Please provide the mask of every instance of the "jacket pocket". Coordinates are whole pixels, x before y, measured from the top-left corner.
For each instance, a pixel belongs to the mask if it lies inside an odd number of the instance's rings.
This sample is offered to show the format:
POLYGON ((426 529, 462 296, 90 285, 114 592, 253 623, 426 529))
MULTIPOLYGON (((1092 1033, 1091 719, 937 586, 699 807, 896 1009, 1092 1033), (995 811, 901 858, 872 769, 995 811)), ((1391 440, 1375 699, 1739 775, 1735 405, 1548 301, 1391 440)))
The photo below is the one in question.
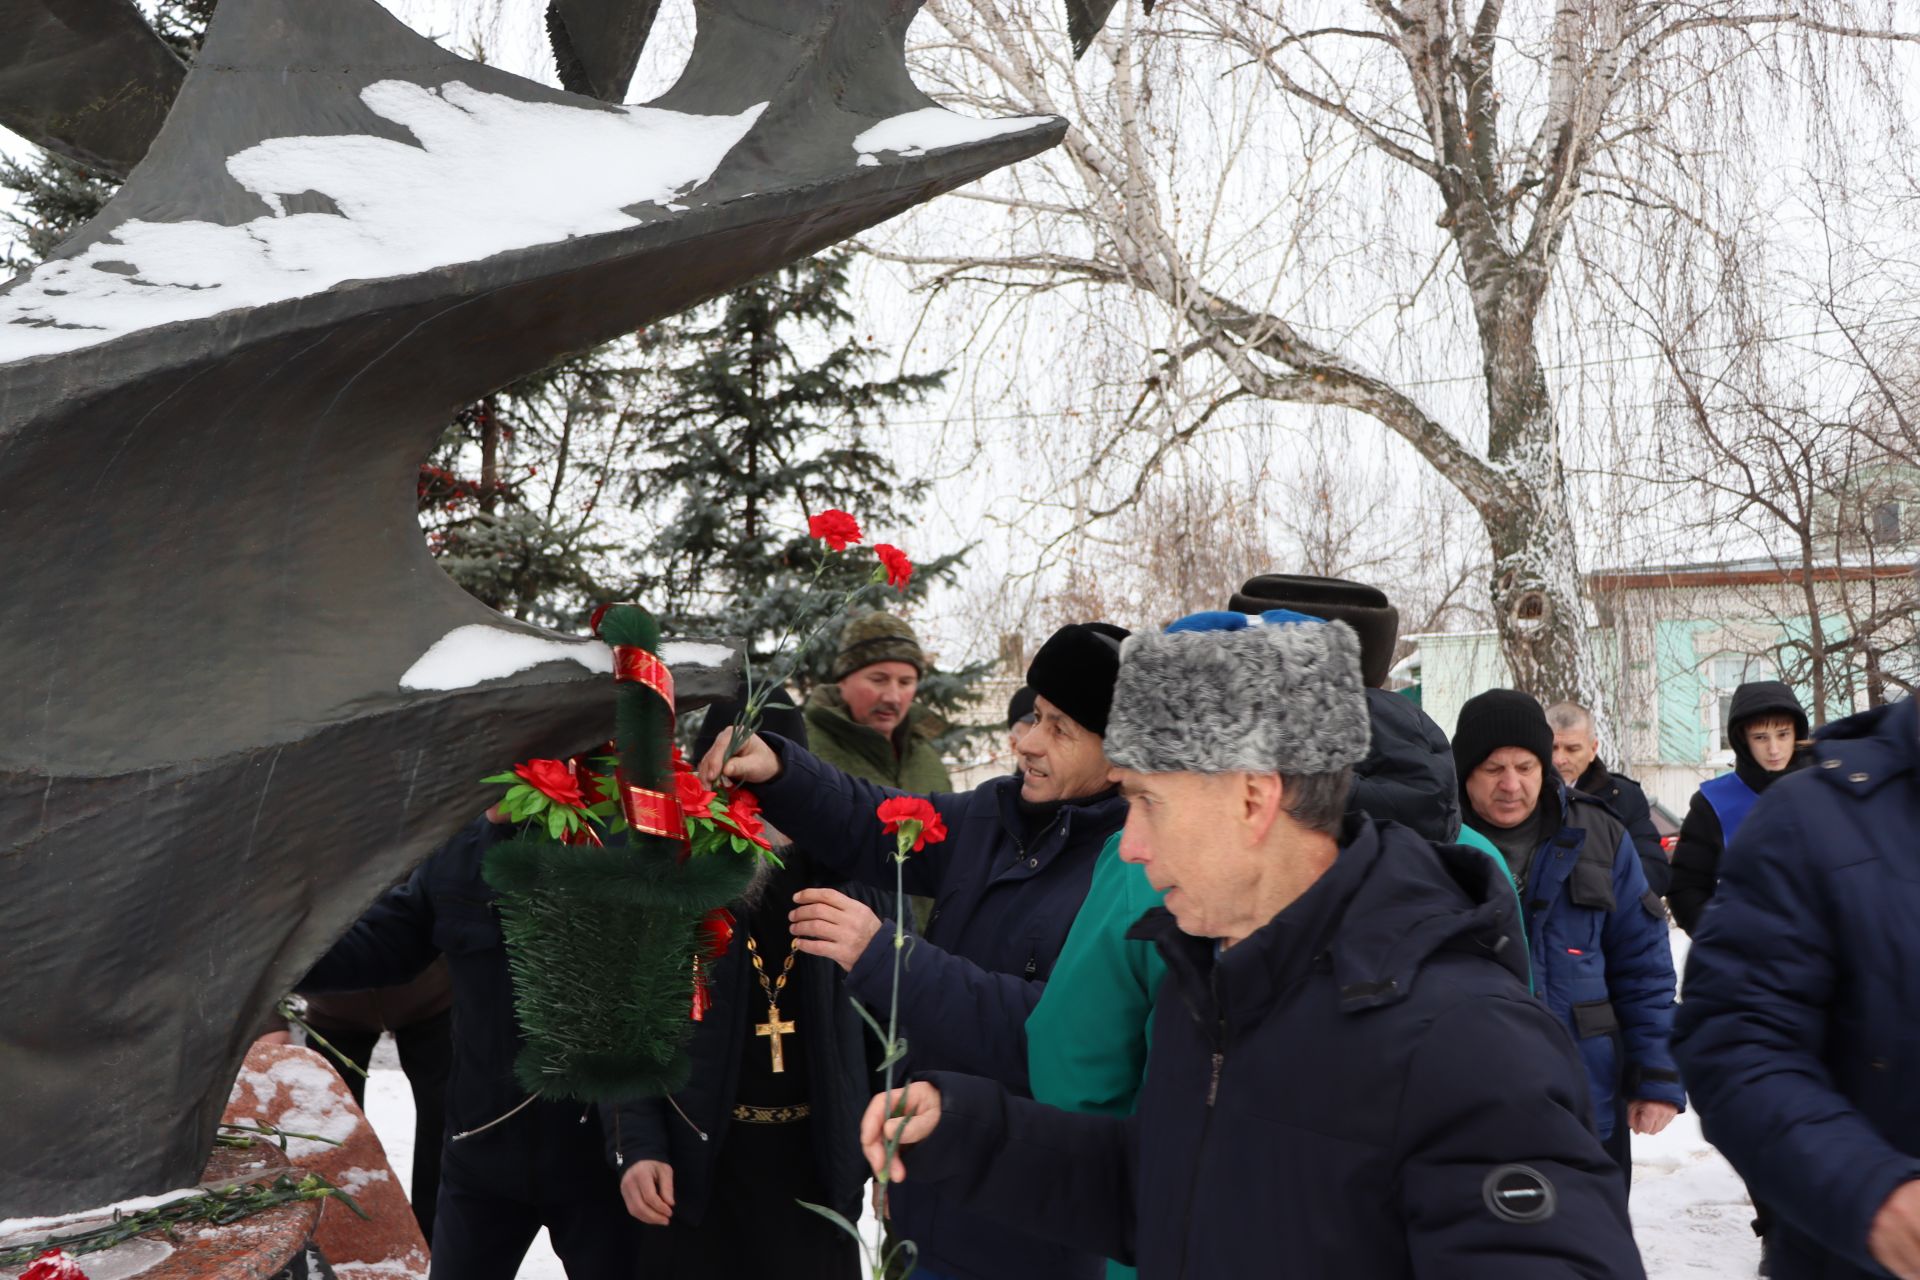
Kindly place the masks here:
MULTIPOLYGON (((1569 895, 1573 905, 1610 913, 1617 905, 1612 884, 1612 858, 1596 856, 1596 848, 1591 845, 1583 850, 1570 874, 1569 895)), ((1589 833, 1590 843, 1594 833, 1589 833)))
POLYGON ((1620 1024, 1614 1006, 1610 1000, 1596 1000, 1571 1005, 1570 1010, 1577 1038, 1584 1040, 1592 1037, 1617 1033, 1620 1024))

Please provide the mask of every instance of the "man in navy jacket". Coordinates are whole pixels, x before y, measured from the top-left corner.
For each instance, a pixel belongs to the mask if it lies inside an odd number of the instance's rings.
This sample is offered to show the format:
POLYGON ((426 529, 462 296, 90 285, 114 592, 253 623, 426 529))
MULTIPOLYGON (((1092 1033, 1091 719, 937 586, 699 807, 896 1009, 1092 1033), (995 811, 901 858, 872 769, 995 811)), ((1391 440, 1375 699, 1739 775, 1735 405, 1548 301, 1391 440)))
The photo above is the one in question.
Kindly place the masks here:
POLYGON ((934 1184, 1001 1221, 1137 1264, 1143 1280, 1264 1275, 1487 1278, 1642 1277, 1620 1182, 1590 1126, 1584 1076, 1567 1033, 1524 986, 1525 956, 1511 889, 1481 851, 1431 844, 1401 827, 1345 814, 1353 766, 1366 756, 1368 731, 1354 635, 1343 623, 1135 637, 1126 647, 1107 748, 1130 806, 1120 856, 1141 864, 1166 900, 1135 927, 1165 954, 1169 988, 1156 1007, 1151 1066, 1134 1117, 1067 1114, 1018 1097, 994 1082, 938 1071, 869 1106, 861 1136, 876 1169, 934 1184))
POLYGON ((1773 1214, 1768 1241, 1775 1280, 1920 1279, 1920 902, 1920 715, 1909 699, 1828 725, 1814 735, 1814 766, 1775 782, 1760 796, 1725 852, 1713 908, 1703 916, 1689 956, 1674 1048, 1709 1137, 1773 1214))
MULTIPOLYGON (((1028 1088, 1024 1029, 1084 898, 1100 848, 1122 823, 1126 806, 1113 790, 1102 745, 1124 631, 1101 624, 1073 624, 1056 633, 1033 658, 1026 681, 1036 692, 1036 722, 1020 742, 1021 775, 994 779, 970 792, 930 796, 950 835, 909 858, 904 866, 905 892, 935 900, 924 936, 913 941, 900 975, 900 1031, 911 1047, 906 1069, 944 1068, 986 1074, 1024 1095, 1028 1088)), ((896 883, 895 844, 874 814, 881 801, 901 793, 835 770, 785 738, 772 734, 750 740, 724 765, 728 776, 752 786, 768 819, 831 873, 892 891, 896 883)), ((915 1186, 888 1198, 895 1233, 917 1246, 919 1280, 1092 1280, 1103 1272, 1102 1258, 1009 1230, 930 1188, 915 1186)), ((797 893, 792 927, 798 949, 839 963, 851 994, 882 1013, 890 1006, 894 969, 893 927, 865 904, 831 888, 797 893)), ((721 767, 722 743, 701 762, 709 778, 721 767)))
POLYGON ((1596 1111, 1596 1128, 1631 1186, 1630 1133, 1659 1134, 1684 1105, 1685 1096, 1669 1045, 1676 990, 1665 907, 1648 885, 1638 853, 1619 819, 1602 801, 1566 787, 1553 767, 1554 734, 1537 700, 1516 690, 1490 690, 1468 700, 1459 713, 1453 746, 1469 824, 1501 850, 1519 887, 1537 992, 1577 1039, 1596 1111))

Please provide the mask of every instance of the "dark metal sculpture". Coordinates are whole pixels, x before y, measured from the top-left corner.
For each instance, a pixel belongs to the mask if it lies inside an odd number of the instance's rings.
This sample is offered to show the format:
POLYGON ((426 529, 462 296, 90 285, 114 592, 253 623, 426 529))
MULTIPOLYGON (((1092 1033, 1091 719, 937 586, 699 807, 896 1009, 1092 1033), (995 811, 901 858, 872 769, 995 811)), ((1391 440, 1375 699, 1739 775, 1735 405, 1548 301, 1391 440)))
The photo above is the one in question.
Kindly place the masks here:
POLYGON ((185 67, 149 26, 131 0, 0 0, 0 122, 33 142, 77 162, 122 178, 146 154, 185 77, 185 67))
MULTIPOLYGON (((648 108, 612 108, 451 56, 365 0, 226 0, 159 136, 110 206, 46 265, 0 289, 0 656, 0 1216, 61 1211, 188 1184, 198 1176, 241 1054, 277 998, 375 896, 485 801, 475 779, 514 758, 579 749, 606 735, 610 682, 585 668, 606 652, 499 617, 462 593, 431 563, 414 520, 414 471, 454 409, 518 376, 708 297, 1060 139, 1061 121, 967 122, 941 112, 909 82, 901 51, 914 4, 893 0, 701 0, 692 59, 676 86, 648 108)), ((669 654, 686 704, 732 686, 713 647, 669 654)), ((36 0, 25 9, 66 19, 103 2, 36 0)), ((28 85, 47 83, 28 57, 0 61, 28 85)), ((590 71, 596 93, 625 73, 590 71)))

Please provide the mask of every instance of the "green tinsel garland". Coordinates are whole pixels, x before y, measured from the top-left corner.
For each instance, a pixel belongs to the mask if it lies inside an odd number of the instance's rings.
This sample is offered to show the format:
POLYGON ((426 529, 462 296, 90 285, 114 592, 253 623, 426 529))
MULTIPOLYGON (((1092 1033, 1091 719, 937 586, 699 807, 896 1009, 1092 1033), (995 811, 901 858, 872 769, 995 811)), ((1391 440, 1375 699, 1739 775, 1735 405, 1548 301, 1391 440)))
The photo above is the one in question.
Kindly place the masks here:
MULTIPOLYGON (((752 858, 713 855, 683 859, 681 842, 630 829, 607 846, 567 845, 530 831, 491 848, 484 863, 485 878, 498 892, 517 1015, 526 1042, 514 1065, 521 1084, 541 1097, 600 1102, 671 1092, 685 1084, 694 965, 701 921, 707 912, 738 897, 753 874, 752 858)), ((615 707, 616 747, 628 783, 673 795, 672 707, 654 691, 637 682, 618 682, 615 707)), ((617 604, 605 613, 598 633, 609 645, 659 651, 659 624, 639 606, 617 604)))

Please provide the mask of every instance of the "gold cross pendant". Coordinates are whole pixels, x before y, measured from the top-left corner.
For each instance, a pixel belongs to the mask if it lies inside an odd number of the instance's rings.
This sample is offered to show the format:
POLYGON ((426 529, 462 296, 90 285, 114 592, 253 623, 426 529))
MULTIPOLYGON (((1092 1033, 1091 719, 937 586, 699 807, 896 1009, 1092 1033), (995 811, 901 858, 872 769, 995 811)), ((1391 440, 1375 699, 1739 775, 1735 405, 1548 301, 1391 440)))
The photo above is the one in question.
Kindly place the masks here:
POLYGON ((785 1073, 782 1041, 783 1035, 795 1033, 795 1024, 791 1021, 781 1021, 777 1006, 770 1003, 768 1020, 755 1026, 756 1036, 770 1037, 771 1071, 776 1074, 785 1073))

